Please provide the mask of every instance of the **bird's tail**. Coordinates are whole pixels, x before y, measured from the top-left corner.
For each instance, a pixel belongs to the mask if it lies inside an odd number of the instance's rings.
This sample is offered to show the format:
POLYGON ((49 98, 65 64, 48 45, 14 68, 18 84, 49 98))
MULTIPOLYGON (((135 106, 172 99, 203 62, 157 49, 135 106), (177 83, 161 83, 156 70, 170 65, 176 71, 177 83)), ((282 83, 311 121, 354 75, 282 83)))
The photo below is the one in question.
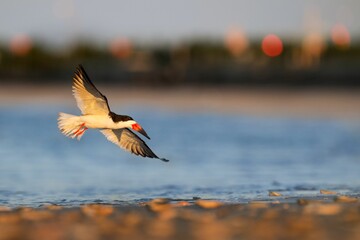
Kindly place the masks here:
POLYGON ((85 123, 81 122, 79 116, 77 116, 65 113, 60 112, 59 114, 58 121, 58 127, 62 133, 66 136, 73 138, 75 138, 76 137, 79 141, 87 129, 84 124, 85 123))

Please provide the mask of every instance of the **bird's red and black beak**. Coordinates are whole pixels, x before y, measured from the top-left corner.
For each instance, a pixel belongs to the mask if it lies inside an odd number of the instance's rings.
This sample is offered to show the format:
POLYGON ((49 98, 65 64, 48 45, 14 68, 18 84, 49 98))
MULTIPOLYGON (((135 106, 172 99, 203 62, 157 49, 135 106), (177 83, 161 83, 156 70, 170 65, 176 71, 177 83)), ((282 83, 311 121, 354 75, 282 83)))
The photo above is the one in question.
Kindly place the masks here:
POLYGON ((150 139, 150 138, 147 134, 145 130, 137 123, 131 125, 133 130, 134 130, 140 133, 147 138, 150 139))

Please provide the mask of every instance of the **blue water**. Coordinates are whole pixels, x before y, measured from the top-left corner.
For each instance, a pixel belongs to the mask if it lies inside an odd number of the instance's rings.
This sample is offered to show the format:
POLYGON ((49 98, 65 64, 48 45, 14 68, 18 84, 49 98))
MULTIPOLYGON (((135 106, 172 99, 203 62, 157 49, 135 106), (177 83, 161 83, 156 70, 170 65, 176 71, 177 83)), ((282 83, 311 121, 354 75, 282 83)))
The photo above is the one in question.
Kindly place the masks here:
POLYGON ((287 197, 319 195, 319 189, 325 188, 345 194, 360 195, 360 122, 323 119, 316 119, 273 117, 254 117, 231 114, 227 115, 211 113, 187 113, 135 107, 114 111, 131 115, 143 126, 152 139, 148 143, 158 156, 170 159, 169 164, 153 159, 146 159, 129 154, 106 140, 102 134, 94 130, 87 131, 81 141, 66 138, 57 129, 57 113, 61 111, 77 114, 77 109, 59 105, 46 106, 44 104, 0 108, 0 205, 12 206, 39 206, 46 203, 59 204, 69 206, 95 202, 119 204, 132 204, 158 197, 189 200, 195 197, 223 200, 229 202, 245 202, 250 200, 269 199, 268 190, 280 191, 287 197))

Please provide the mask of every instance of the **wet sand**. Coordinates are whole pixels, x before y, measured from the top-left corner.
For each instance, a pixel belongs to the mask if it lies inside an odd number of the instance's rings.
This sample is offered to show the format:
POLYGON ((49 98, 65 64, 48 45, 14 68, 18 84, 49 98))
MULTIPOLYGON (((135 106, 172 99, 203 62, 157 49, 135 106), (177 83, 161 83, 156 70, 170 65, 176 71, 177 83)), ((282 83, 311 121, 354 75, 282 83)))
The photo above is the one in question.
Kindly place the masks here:
MULTIPOLYGON (((355 120, 360 119, 360 89, 291 89, 259 88, 241 88, 241 87, 229 88, 221 87, 217 88, 213 87, 175 88, 165 88, 159 89, 127 87, 117 86, 113 87, 101 85, 97 87, 108 97, 111 106, 118 109, 122 106, 132 106, 137 105, 143 107, 153 107, 162 108, 173 111, 211 112, 235 114, 243 114, 261 116, 283 116, 306 117, 327 118, 350 119, 355 120)), ((75 106, 75 102, 71 92, 71 84, 58 86, 10 85, 0 86, 0 105, 13 105, 37 103, 44 104, 67 104, 70 106, 75 106)))
POLYGON ((27 208, 9 209, 5 207, 0 207, 0 239, 82 239, 86 240, 109 239, 246 239, 360 239, 360 203, 358 198, 338 197, 336 201, 299 199, 295 202, 289 203, 280 203, 275 199, 271 202, 252 202, 245 204, 227 204, 211 200, 202 200, 169 202, 165 199, 155 199, 149 202, 128 206, 114 205, 89 204, 76 207, 65 207, 53 205, 47 205, 36 208, 27 208))

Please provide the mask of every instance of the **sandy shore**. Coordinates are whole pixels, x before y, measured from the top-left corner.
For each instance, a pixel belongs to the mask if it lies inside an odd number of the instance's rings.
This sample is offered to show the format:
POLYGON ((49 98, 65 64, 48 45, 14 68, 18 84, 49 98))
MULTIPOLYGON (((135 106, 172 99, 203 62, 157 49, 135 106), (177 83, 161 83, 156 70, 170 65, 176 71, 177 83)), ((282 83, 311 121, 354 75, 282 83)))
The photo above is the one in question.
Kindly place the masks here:
POLYGON ((210 200, 205 200, 169 202, 165 199, 156 199, 149 202, 133 206, 122 206, 93 204, 67 208, 54 205, 48 205, 37 208, 27 208, 9 209, 5 207, 0 207, 0 239, 82 239, 86 240, 109 239, 243 239, 354 239, 360 239, 360 203, 357 198, 345 197, 336 197, 337 201, 321 200, 312 200, 298 199, 296 203, 262 202, 251 202, 247 204, 227 204, 210 200))
MULTIPOLYGON (((122 106, 134 105, 154 107, 159 107, 170 110, 183 111, 201 111, 227 113, 244 114, 262 116, 286 116, 317 117, 349 119, 360 119, 360 89, 341 89, 304 89, 300 90, 290 89, 267 89, 253 88, 247 89, 238 87, 234 88, 171 88, 165 89, 125 88, 118 86, 114 87, 104 86, 97 86, 110 100, 110 104, 118 108, 122 106)), ((75 102, 71 94, 71 86, 60 85, 62 86, 7 85, 5 86, 0 86, 0 105, 11 105, 35 103, 50 104, 59 103, 68 104, 74 106, 75 102)))

